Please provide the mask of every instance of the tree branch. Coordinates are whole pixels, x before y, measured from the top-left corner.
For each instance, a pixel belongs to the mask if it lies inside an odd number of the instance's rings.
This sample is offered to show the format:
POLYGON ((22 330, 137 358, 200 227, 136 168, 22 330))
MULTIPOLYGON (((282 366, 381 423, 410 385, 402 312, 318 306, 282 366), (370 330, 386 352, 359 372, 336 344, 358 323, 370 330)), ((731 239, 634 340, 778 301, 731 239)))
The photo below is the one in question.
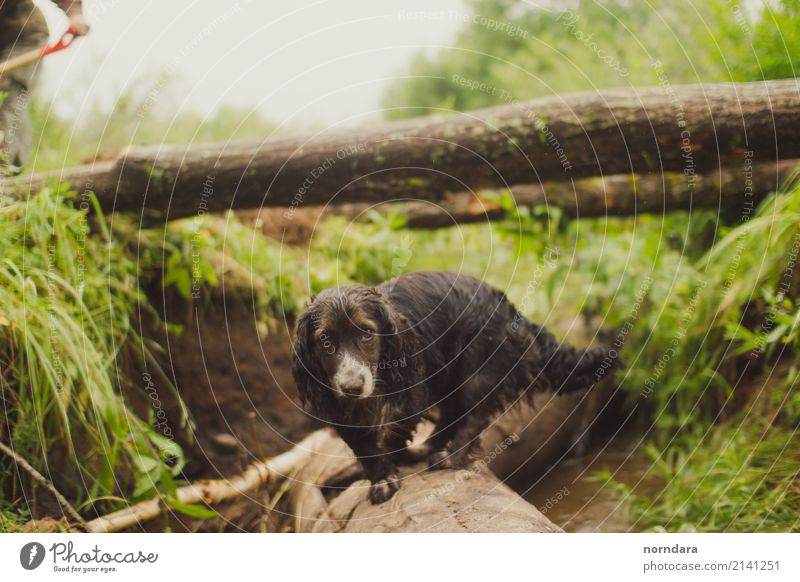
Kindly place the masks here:
POLYGON ((0 442, 0 451, 14 460, 18 467, 22 469, 26 472, 36 481, 48 490, 53 495, 64 510, 82 529, 87 530, 87 523, 78 512, 60 492, 56 488, 52 483, 37 470, 23 457, 14 451, 4 443, 0 442))
MULTIPOLYGON (((228 479, 198 481, 177 490, 177 499, 181 504, 211 504, 235 498, 254 490, 271 480, 284 478, 306 462, 316 450, 335 437, 331 431, 323 429, 313 432, 290 450, 273 458, 251 464, 241 474, 228 479)), ((94 519, 86 524, 86 531, 93 533, 101 533, 122 531, 158 517, 162 510, 162 500, 157 496, 113 513, 94 519)))

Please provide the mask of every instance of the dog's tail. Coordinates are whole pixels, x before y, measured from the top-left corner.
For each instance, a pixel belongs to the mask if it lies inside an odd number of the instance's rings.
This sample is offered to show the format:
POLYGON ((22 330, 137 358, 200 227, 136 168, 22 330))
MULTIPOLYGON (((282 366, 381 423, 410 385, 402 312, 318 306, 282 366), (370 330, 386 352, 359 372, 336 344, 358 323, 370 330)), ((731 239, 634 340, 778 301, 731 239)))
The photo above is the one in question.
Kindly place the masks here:
POLYGON ((550 390, 557 393, 567 393, 587 390, 604 378, 610 375, 614 370, 623 368, 624 364, 617 350, 606 346, 601 346, 588 349, 580 349, 568 344, 559 342, 546 330, 540 328, 536 344, 540 347, 540 355, 543 366, 536 372, 543 376, 550 390))

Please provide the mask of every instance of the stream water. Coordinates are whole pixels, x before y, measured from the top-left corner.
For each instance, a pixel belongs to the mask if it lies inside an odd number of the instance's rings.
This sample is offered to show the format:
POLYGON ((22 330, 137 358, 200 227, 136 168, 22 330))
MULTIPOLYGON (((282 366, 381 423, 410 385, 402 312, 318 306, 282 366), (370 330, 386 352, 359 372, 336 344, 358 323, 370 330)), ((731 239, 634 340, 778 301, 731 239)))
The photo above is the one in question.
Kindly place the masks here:
POLYGON ((636 494, 651 494, 657 491, 657 484, 646 475, 651 468, 651 462, 637 446, 638 440, 627 437, 618 437, 617 439, 591 449, 579 458, 568 459, 549 469, 522 497, 536 506, 552 521, 568 532, 618 532, 639 531, 626 504, 621 501, 621 494, 596 474, 604 470, 613 475, 615 481, 633 487, 636 494))

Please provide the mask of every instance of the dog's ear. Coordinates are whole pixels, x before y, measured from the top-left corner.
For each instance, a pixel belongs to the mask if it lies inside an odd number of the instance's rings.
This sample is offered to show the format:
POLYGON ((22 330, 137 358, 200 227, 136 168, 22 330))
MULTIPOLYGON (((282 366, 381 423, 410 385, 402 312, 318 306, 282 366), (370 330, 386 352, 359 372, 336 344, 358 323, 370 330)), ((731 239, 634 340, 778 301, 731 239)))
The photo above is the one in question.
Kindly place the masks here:
POLYGON ((301 402, 304 406, 308 405, 315 414, 320 414, 323 408, 322 404, 327 394, 327 377, 317 356, 314 349, 314 336, 315 326, 314 319, 310 311, 306 311, 297 322, 296 331, 296 338, 293 351, 292 368, 293 375, 301 402))
POLYGON ((395 388, 408 387, 417 382, 418 337, 407 318, 396 310, 392 304, 383 296, 379 294, 380 298, 380 311, 382 316, 381 343, 381 359, 385 362, 384 373, 395 388))

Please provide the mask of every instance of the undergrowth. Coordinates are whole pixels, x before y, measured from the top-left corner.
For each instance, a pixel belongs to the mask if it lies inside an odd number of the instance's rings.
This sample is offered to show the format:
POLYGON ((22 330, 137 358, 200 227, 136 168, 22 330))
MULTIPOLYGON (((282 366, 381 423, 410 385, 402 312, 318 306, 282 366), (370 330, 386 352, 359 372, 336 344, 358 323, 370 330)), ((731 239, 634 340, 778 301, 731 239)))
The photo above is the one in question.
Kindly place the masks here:
MULTIPOLYGON (((75 210, 63 200, 73 194, 48 190, 26 201, 4 202, 0 209, 0 331, 0 381, 2 385, 3 416, 0 420, 1 438, 59 487, 85 506, 138 492, 142 494, 163 486, 181 471, 185 461, 179 446, 162 436, 130 411, 121 390, 128 383, 117 368, 124 345, 138 339, 133 316, 144 300, 138 291, 136 266, 127 251, 112 239, 99 219, 93 233, 84 210, 75 210)), ((2 460, 3 506, 22 506, 13 464, 2 460)), ((94 199, 85 199, 85 205, 94 205, 94 199)))
POLYGON ((636 528, 675 531, 797 531, 800 527, 800 397, 796 389, 797 372, 794 367, 786 374, 770 374, 758 391, 752 388, 753 378, 771 371, 778 356, 793 358, 800 343, 800 309, 794 299, 800 286, 797 276, 800 247, 800 187, 788 187, 786 193, 765 199, 755 213, 744 211, 737 224, 710 228, 707 214, 675 214, 668 217, 600 220, 587 228, 576 221, 550 243, 565 249, 557 266, 549 272, 547 309, 557 309, 562 300, 599 320, 598 326, 611 331, 605 339, 620 349, 628 367, 616 377, 648 443, 646 453, 654 461, 651 472, 664 486, 653 498, 635 496, 630 489, 616 483, 633 509, 636 528))
POLYGON ((231 211, 222 216, 208 215, 171 222, 164 228, 133 232, 123 228, 124 238, 133 238, 144 284, 154 282, 174 291, 185 300, 200 302, 202 308, 224 296, 250 304, 257 319, 268 324, 278 320, 290 320, 303 309, 311 296, 331 286, 358 282, 373 284, 390 277, 393 271, 403 272, 404 262, 398 260, 403 254, 404 235, 398 231, 403 222, 388 225, 387 219, 376 214, 372 222, 352 225, 340 217, 331 217, 306 247, 292 247, 265 236, 259 227, 239 221, 231 211))
POLYGON ((786 372, 767 379, 752 402, 733 417, 718 425, 710 425, 704 434, 691 435, 664 449, 651 443, 644 450, 653 463, 649 475, 662 483, 656 493, 649 495, 633 495, 630 488, 617 483, 612 485, 622 494, 622 502, 630 505, 635 517, 634 527, 650 531, 768 532, 800 530, 800 440, 800 393, 797 388, 798 370, 794 366, 786 372))

